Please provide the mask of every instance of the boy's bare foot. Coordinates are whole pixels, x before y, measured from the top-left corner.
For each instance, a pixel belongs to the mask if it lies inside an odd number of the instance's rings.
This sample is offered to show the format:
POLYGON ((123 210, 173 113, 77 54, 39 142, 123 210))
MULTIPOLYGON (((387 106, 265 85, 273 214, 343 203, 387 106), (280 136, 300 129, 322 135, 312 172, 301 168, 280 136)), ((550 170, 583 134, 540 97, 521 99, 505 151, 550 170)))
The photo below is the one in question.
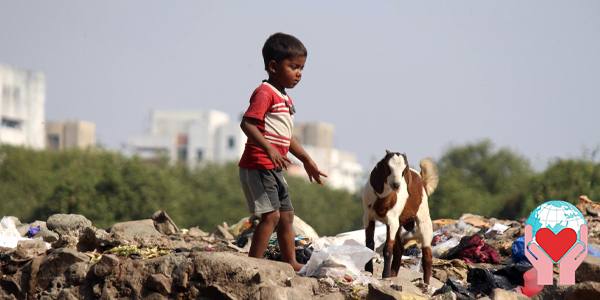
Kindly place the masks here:
POLYGON ((292 266, 295 272, 301 271, 300 270, 304 265, 305 264, 295 263, 291 263, 292 266))

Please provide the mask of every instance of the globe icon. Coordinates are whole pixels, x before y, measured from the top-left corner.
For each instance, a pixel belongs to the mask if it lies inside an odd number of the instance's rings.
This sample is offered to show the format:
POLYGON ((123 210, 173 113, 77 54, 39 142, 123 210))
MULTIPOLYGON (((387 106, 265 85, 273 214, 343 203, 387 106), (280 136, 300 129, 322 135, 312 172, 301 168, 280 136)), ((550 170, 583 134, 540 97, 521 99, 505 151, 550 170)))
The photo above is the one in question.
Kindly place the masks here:
POLYGON ((577 233, 577 241, 581 241, 580 234, 580 225, 587 224, 583 215, 575 206, 567 202, 558 200, 553 200, 544 203, 535 208, 529 216, 526 223, 532 226, 532 242, 537 243, 536 238, 536 234, 541 228, 546 228, 557 234, 566 228, 571 228, 577 233))

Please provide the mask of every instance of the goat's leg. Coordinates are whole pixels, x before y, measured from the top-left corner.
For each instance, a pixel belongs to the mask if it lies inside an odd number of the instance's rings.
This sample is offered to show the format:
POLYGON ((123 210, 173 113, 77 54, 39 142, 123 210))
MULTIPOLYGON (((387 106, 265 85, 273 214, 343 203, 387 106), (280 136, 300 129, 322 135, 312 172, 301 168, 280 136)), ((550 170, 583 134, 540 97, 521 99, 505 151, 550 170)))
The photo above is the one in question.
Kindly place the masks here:
POLYGON ((400 267, 402 255, 403 255, 404 249, 402 242, 400 238, 401 229, 400 228, 397 232, 396 237, 396 242, 394 243, 393 254, 393 258, 391 268, 391 275, 392 277, 396 277, 398 273, 400 267))
POLYGON ((429 284, 432 273, 432 253, 431 244, 433 236, 432 222, 429 216, 427 216, 420 219, 418 223, 420 235, 422 240, 422 265, 424 274, 423 279, 426 284, 429 284))
MULTIPOLYGON (((375 243, 374 242, 374 236, 375 222, 373 221, 369 221, 367 226, 365 230, 365 237, 366 245, 369 249, 374 250, 375 243)), ((371 259, 366 263, 365 268, 365 270, 369 272, 373 273, 373 259, 371 259)))
POLYGON ((391 273, 391 266, 393 251, 395 240, 394 240, 399 229, 399 220, 397 216, 393 217, 387 217, 387 227, 386 244, 384 250, 384 263, 383 278, 390 277, 391 273))
POLYGON ((429 284, 432 273, 432 251, 431 247, 423 247, 422 250, 422 265, 424 274, 423 277, 424 283, 429 284))

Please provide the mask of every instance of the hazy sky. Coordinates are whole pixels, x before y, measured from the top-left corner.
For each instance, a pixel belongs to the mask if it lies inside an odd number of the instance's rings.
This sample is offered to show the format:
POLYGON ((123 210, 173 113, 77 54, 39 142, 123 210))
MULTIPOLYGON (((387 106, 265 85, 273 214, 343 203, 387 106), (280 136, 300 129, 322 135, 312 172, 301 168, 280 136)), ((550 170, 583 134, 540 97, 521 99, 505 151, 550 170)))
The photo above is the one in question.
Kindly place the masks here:
POLYGON ((144 132, 151 109, 216 109, 226 112, 235 119, 246 108, 251 91, 265 78, 260 50, 269 34, 280 31, 295 35, 305 43, 309 53, 302 82, 289 92, 297 106, 296 121, 325 121, 335 125, 335 146, 355 152, 362 163, 367 164, 383 155, 385 149, 406 152, 413 163, 425 155, 438 158, 448 147, 489 138, 498 146, 508 147, 528 157, 539 169, 551 158, 577 156, 600 145, 600 1, 410 1, 24 1, 0 0, 0 63, 45 72, 47 79, 46 115, 48 120, 81 119, 96 122, 99 141, 116 150, 127 138, 144 132))

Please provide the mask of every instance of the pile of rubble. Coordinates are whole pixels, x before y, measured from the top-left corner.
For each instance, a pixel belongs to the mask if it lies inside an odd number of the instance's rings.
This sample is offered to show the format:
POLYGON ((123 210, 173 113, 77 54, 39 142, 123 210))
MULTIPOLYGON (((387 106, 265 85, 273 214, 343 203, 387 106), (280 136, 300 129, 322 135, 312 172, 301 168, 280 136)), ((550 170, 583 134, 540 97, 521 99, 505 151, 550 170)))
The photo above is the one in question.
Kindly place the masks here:
MULTIPOLYGON (((0 223, 0 299, 333 299, 525 299, 523 274, 532 267, 523 254, 523 221, 502 220, 466 214, 457 220, 443 219, 434 221, 433 258, 433 278, 428 286, 422 282, 421 251, 414 241, 407 241, 399 275, 394 278, 380 279, 382 264, 381 254, 385 231, 384 225, 376 228, 376 252, 364 247, 364 231, 360 230, 340 234, 334 237, 319 237, 313 229, 299 218, 294 219, 298 259, 307 265, 298 274, 287 264, 276 261, 279 257, 276 235, 272 236, 265 260, 246 257, 256 220, 246 217, 230 227, 225 222, 209 234, 197 228, 180 229, 165 212, 158 211, 150 219, 118 223, 106 230, 97 228, 82 215, 56 214, 45 220, 22 225, 15 217, 4 217, 0 223), (374 275, 364 271, 364 263, 374 256, 374 275)), ((589 229, 589 255, 576 272, 576 284, 572 286, 545 286, 534 299, 600 299, 600 205, 582 196, 578 208, 584 213, 589 229)))

